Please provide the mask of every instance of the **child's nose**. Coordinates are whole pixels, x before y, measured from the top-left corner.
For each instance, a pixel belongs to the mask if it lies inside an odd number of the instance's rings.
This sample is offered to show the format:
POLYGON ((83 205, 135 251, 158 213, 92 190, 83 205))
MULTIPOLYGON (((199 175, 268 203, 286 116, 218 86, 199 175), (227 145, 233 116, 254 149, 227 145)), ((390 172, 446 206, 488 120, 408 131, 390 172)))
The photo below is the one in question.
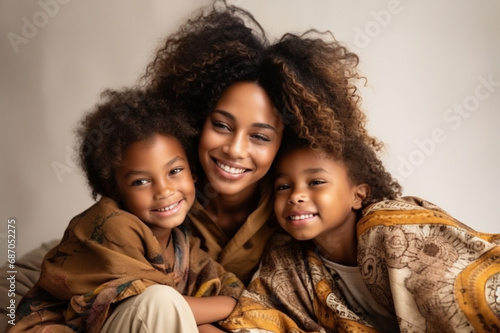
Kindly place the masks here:
POLYGON ((307 195, 302 191, 298 189, 294 189, 289 198, 289 203, 292 204, 302 203, 307 201, 307 195))
POLYGON ((166 198, 175 192, 175 188, 172 183, 172 182, 167 179, 157 181, 155 185, 155 198, 158 199, 166 198))

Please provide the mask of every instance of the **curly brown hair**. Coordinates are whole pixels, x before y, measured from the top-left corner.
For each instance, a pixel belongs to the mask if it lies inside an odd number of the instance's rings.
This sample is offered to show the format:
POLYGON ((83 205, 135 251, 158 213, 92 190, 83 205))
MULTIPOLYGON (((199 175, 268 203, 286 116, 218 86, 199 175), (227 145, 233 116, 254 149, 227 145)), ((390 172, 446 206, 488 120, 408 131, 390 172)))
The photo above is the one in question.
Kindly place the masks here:
POLYGON ((237 7, 228 5, 223 1, 215 1, 212 6, 200 9, 184 24, 174 33, 168 36, 161 47, 157 51, 153 60, 147 67, 146 72, 142 79, 145 87, 152 92, 180 104, 188 113, 196 128, 201 128, 208 114, 213 108, 224 90, 234 83, 241 81, 256 81, 259 75, 259 66, 267 41, 264 30, 249 12, 237 7))
POLYGON ((173 34, 168 36, 148 67, 143 78, 146 89, 183 106, 194 126, 200 130, 207 115, 213 108, 225 89, 236 82, 249 81, 260 85, 265 89, 285 124, 283 141, 287 141, 287 136, 296 134, 308 141, 312 147, 319 147, 333 154, 340 154, 346 134, 357 134, 378 152, 384 145, 369 134, 365 128, 366 117, 361 108, 361 101, 356 84, 365 80, 358 72, 359 57, 335 39, 331 32, 321 33, 313 29, 300 35, 288 33, 271 44, 261 26, 248 11, 234 6, 227 5, 225 1, 215 0, 213 5, 199 11, 173 34))
MULTIPOLYGON (((267 88, 279 86, 282 91, 271 95, 274 104, 281 111, 285 124, 288 129, 309 141, 312 147, 319 147, 331 153, 340 153, 345 135, 353 133, 362 137, 378 151, 383 147, 382 143, 370 136, 365 128, 366 120, 365 114, 360 107, 362 98, 358 95, 356 83, 367 80, 358 73, 357 66, 359 62, 358 56, 350 51, 333 37, 332 32, 321 33, 315 30, 310 30, 301 35, 288 33, 267 49, 266 55, 263 66, 266 77, 264 84, 267 88)), ((285 142, 286 135, 282 138, 285 142)))
POLYGON ((107 90, 101 94, 102 100, 96 104, 95 108, 83 116, 76 129, 77 141, 78 162, 86 177, 93 199, 99 196, 111 196, 110 187, 114 186, 114 171, 120 164, 124 153, 128 146, 134 142, 151 139, 157 134, 167 135, 176 138, 182 145, 190 162, 193 173, 196 153, 194 146, 195 138, 198 133, 189 125, 184 112, 173 108, 171 103, 137 89, 107 90))
POLYGON ((370 191, 368 195, 363 201, 364 206, 383 200, 394 199, 402 195, 402 187, 398 182, 385 168, 375 149, 366 142, 365 138, 358 136, 351 136, 349 135, 345 137, 341 160, 347 168, 350 179, 353 183, 358 184, 365 183, 370 187, 370 191))

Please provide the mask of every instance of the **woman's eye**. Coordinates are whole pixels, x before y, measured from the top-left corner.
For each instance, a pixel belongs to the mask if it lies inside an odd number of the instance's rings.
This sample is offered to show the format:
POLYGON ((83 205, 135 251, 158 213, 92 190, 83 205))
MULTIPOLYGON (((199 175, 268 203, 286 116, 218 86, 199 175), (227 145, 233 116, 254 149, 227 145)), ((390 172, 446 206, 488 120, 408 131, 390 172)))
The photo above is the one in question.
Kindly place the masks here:
POLYGON ((230 131, 230 127, 226 124, 222 122, 216 121, 212 122, 213 126, 219 129, 227 131, 230 131))
POLYGON ((271 141, 270 140, 267 136, 260 134, 255 134, 257 135, 252 135, 252 137, 260 141, 267 142, 271 141))
POLYGON ((130 184, 133 186, 139 186, 143 185, 148 184, 148 180, 144 179, 137 179, 139 180, 135 180, 130 184))

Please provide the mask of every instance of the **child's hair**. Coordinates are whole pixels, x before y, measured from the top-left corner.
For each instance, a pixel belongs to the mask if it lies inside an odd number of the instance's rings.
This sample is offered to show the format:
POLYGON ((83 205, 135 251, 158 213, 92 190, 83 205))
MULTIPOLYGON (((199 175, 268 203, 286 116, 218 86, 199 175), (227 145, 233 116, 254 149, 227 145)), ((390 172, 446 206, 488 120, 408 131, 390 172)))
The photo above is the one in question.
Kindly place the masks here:
POLYGON ((363 184, 367 184, 370 189, 368 195, 363 201, 363 208, 372 203, 384 200, 395 199, 402 195, 402 187, 385 168, 382 162, 379 158, 375 149, 366 142, 365 138, 358 135, 346 135, 340 152, 334 153, 320 147, 312 149, 310 141, 293 136, 289 136, 286 141, 280 147, 276 161, 287 154, 295 150, 304 148, 317 150, 317 152, 342 163, 346 167, 348 176, 351 182, 356 185, 363 184))
POLYGON ((189 124, 188 120, 184 119, 182 110, 173 109, 171 103, 136 89, 124 89, 122 90, 107 90, 102 93, 102 101, 91 111, 82 118, 76 131, 77 139, 78 161, 85 174, 93 199, 99 196, 110 196, 109 188, 114 185, 114 171, 121 163, 123 154, 130 144, 139 141, 151 139, 158 134, 166 135, 176 138, 183 147, 191 165, 193 167, 195 159, 194 139, 197 133, 189 124))
POLYGON ((393 199, 401 195, 402 190, 400 185, 385 169, 382 162, 377 155, 383 147, 383 143, 370 135, 366 129, 366 115, 361 109, 361 98, 358 94, 356 84, 362 80, 367 81, 357 71, 359 60, 358 56, 336 41, 331 32, 321 33, 315 30, 310 30, 301 35, 287 33, 277 42, 268 48, 262 68, 267 78, 261 82, 267 85, 281 87, 281 93, 271 95, 274 104, 281 112, 286 126, 277 160, 284 154, 298 148, 310 148, 324 153, 328 156, 345 164, 351 181, 356 184, 367 183, 370 187, 370 192, 363 205, 386 199, 393 199))
POLYGON ((341 161, 347 169, 350 180, 355 184, 367 184, 370 188, 369 194, 363 201, 363 207, 372 203, 384 200, 395 199, 402 195, 402 187, 398 182, 385 168, 382 161, 378 156, 374 148, 367 144, 366 140, 362 137, 357 136, 347 135, 344 140, 344 145, 342 151, 341 161))
MULTIPOLYGON (((320 147, 330 153, 337 153, 341 151, 345 135, 353 133, 362 137, 377 150, 381 149, 382 143, 370 136, 365 129, 366 117, 360 108, 361 99, 357 92, 356 82, 366 80, 358 73, 357 68, 359 57, 333 38, 332 32, 320 33, 315 30, 310 30, 301 35, 287 33, 278 41, 267 49, 262 71, 266 74, 266 78, 263 82, 266 90, 271 90, 273 86, 281 87, 281 92, 270 97, 282 115, 288 132, 295 133, 310 142, 311 147, 320 147)), ((283 141, 287 140, 285 132, 283 141)))
POLYGON ((148 65, 143 80, 145 87, 152 92, 182 105, 190 115, 190 119, 196 128, 201 128, 208 114, 215 106, 223 91, 232 84, 242 81, 256 81, 258 77, 259 66, 267 41, 263 29, 250 13, 238 7, 227 5, 224 1, 216 0, 211 7, 204 8, 199 11, 173 34, 167 37, 162 47, 158 49, 153 61, 148 65))

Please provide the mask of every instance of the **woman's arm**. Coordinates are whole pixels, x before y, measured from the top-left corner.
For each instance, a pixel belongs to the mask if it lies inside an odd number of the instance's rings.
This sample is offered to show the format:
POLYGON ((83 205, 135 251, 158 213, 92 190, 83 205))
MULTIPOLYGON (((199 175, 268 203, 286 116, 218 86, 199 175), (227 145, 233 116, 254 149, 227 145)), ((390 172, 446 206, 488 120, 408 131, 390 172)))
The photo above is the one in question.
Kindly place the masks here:
POLYGON ((228 317, 236 305, 236 301, 234 298, 227 296, 196 297, 188 296, 184 296, 192 311, 197 325, 199 326, 204 324, 208 324, 220 321, 228 317))

